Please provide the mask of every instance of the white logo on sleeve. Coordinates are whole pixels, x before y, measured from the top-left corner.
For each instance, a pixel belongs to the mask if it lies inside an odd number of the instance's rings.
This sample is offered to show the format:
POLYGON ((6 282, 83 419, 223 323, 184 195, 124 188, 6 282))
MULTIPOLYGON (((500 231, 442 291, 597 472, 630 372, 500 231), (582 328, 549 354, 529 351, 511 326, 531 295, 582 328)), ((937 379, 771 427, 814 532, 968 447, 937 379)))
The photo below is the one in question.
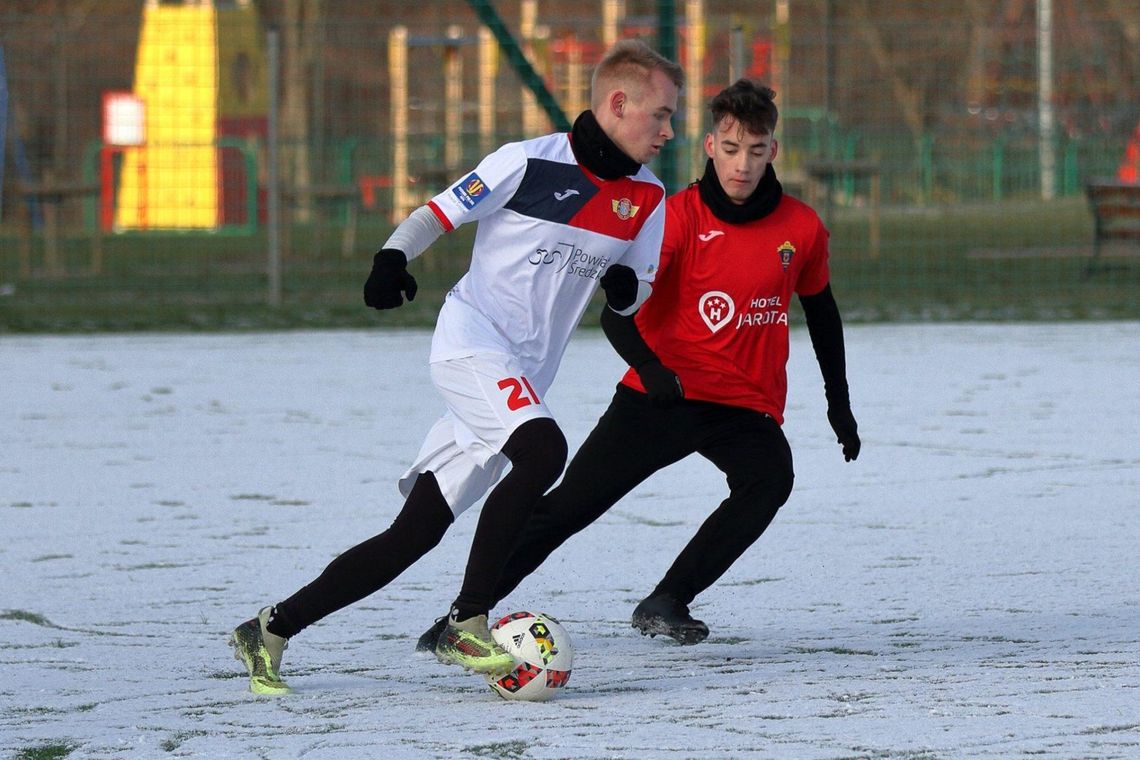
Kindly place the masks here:
POLYGON ((715 238, 721 236, 725 234, 722 230, 715 230, 715 229, 698 235, 699 239, 703 242, 709 242, 715 238))
POLYGON ((735 312, 735 308, 731 297, 726 293, 719 291, 710 291, 701 297, 698 304, 701 317, 710 330, 715 333, 731 322, 735 312))
POLYGON ((578 190, 571 188, 569 188, 561 192, 555 192, 554 195, 555 199, 559 201, 563 201, 572 196, 580 194, 578 190))

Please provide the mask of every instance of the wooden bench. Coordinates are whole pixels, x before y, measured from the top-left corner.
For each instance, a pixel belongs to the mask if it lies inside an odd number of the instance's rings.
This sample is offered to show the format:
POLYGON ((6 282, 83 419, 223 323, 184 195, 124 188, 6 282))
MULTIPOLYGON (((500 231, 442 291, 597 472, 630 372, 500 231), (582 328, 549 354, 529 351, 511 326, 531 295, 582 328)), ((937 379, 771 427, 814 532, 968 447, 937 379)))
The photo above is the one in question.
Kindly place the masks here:
POLYGON ((819 188, 823 188, 825 208, 821 215, 825 224, 830 225, 834 224, 833 214, 836 191, 836 182, 849 178, 869 177, 870 181, 869 216, 869 253, 872 258, 878 258, 880 252, 881 236, 880 206, 881 186, 881 168, 877 160, 854 160, 824 161, 808 161, 804 167, 805 172, 814 181, 808 193, 808 203, 819 212, 819 188))
POLYGON ((1103 255, 1106 245, 1122 244, 1131 251, 1140 253, 1140 183, 1129 183, 1116 180, 1092 180, 1086 184, 1086 191, 1094 219, 1094 233, 1093 250, 1086 273, 1088 277, 1094 273, 1103 255))
MULTIPOLYGON (((46 172, 41 182, 17 182, 17 195, 38 202, 42 209, 44 252, 44 266, 49 277, 60 277, 67 274, 60 253, 61 225, 61 206, 68 200, 74 198, 97 198, 102 187, 97 183, 79 181, 57 180, 51 172, 46 172)), ((28 277, 33 276, 30 229, 25 227, 20 237, 19 255, 21 276, 28 277)), ((102 236, 97 229, 92 236, 92 255, 90 270, 92 274, 100 273, 102 265, 102 236)))

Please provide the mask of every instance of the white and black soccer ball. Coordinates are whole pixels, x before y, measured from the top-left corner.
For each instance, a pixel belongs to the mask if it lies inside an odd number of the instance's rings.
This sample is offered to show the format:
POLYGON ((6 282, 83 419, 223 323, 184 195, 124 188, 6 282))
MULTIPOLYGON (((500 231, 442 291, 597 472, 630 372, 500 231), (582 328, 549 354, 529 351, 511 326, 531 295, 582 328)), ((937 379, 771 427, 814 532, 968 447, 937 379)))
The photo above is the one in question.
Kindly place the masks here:
POLYGON ((517 665, 509 674, 498 678, 487 674, 486 679, 491 688, 503 698, 511 700, 538 701, 547 700, 559 693, 569 680, 573 658, 573 648, 567 631, 556 619, 543 613, 520 611, 507 614, 491 626, 490 632, 494 640, 515 658, 517 665))

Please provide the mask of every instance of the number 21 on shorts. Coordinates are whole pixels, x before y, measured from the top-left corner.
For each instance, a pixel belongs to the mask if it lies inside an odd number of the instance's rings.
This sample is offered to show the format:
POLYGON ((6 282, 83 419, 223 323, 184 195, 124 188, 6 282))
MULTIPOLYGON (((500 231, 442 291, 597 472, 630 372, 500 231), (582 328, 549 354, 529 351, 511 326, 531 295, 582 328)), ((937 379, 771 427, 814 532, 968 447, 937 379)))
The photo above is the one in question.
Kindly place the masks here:
POLYGON ((500 380, 497 385, 500 390, 508 391, 507 406, 510 411, 516 411, 532 404, 538 404, 542 402, 524 375, 517 378, 511 377, 500 380))

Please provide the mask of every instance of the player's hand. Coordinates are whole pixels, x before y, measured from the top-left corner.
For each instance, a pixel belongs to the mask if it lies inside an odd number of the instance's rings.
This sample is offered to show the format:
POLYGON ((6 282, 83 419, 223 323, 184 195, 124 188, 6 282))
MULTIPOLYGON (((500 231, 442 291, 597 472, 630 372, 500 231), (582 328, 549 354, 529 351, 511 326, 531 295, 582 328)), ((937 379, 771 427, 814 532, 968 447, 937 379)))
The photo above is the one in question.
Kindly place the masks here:
POLYGON ((606 295, 606 299, 610 308, 616 312, 620 312, 630 307, 637 297, 639 282, 633 269, 623 264, 615 264, 610 266, 600 280, 600 284, 606 295))
POLYGON ((647 392, 651 405, 661 408, 669 408, 684 399, 684 393, 680 380, 676 374, 657 360, 653 360, 636 368, 640 379, 647 392))
POLYGON ((407 262, 406 256, 401 250, 385 248, 376 253, 371 272, 363 288, 364 300, 367 306, 378 309, 390 309, 403 305, 405 294, 408 301, 414 300, 418 287, 415 278, 406 270, 407 262))
POLYGON ((844 405, 839 407, 829 407, 827 414, 828 419, 837 437, 837 441, 841 446, 845 461, 853 461, 857 459, 861 446, 861 442, 857 432, 857 423, 849 406, 844 405))

